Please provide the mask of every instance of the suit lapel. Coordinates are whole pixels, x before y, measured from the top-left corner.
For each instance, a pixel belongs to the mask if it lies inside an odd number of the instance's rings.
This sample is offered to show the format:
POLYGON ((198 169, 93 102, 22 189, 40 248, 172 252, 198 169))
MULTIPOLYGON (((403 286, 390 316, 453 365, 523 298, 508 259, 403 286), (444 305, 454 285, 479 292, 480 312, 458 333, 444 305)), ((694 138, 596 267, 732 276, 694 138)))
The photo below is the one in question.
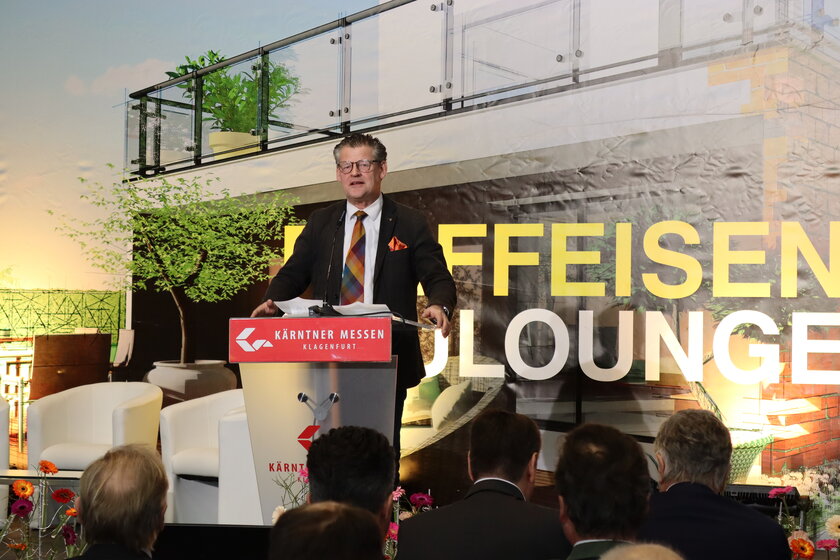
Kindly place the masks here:
POLYGON ((330 235, 325 236, 322 245, 322 250, 324 255, 328 255, 332 247, 332 265, 329 275, 329 285, 327 290, 327 294, 334 294, 335 297, 326 297, 329 302, 335 305, 340 303, 337 298, 340 292, 343 269, 344 256, 343 252, 346 216, 344 214, 346 207, 346 201, 342 200, 340 204, 336 204, 334 210, 330 213, 328 230, 330 235))
POLYGON ((384 258, 389 250, 388 244, 392 238, 396 223, 396 215, 397 207, 391 200, 383 195, 383 205, 380 223, 378 246, 373 278, 374 292, 376 291, 376 285, 384 262, 384 258))

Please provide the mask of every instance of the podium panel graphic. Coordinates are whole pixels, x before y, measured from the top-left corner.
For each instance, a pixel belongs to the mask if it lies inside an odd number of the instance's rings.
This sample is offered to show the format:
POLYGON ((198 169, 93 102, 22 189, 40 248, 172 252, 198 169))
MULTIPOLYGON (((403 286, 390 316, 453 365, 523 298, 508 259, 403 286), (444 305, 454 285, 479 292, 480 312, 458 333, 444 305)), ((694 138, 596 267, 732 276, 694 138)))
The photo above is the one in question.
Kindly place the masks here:
MULTIPOLYGON (((278 481, 294 479, 305 466, 308 448, 313 439, 333 428, 345 425, 363 426, 378 430, 391 439, 393 430, 397 359, 392 355, 389 361, 314 361, 300 362, 258 362, 261 353, 251 351, 244 357, 255 361, 239 362, 263 521, 269 525, 276 506, 292 507, 287 493, 278 481)), ((272 333, 288 329, 284 322, 295 321, 295 331, 306 339, 310 334, 297 332, 310 329, 329 340, 328 329, 338 329, 332 334, 339 338, 341 330, 363 331, 370 328, 379 333, 386 324, 387 337, 375 340, 374 345, 358 356, 381 356, 381 345, 386 345, 390 357, 390 318, 336 318, 287 319, 279 318, 247 319, 231 319, 231 362, 244 356, 233 351, 233 346, 243 348, 237 341, 244 329, 257 328, 247 335, 248 340, 264 340, 273 345, 272 359, 276 359, 283 346, 283 341, 272 339, 272 333)))

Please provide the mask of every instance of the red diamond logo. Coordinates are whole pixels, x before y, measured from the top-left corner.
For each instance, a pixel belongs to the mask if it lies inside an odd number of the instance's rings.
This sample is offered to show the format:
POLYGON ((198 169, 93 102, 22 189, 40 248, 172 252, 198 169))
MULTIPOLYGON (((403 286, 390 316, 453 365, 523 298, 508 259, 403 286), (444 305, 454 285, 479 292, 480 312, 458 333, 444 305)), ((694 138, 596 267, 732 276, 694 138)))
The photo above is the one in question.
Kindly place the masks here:
POLYGON ((308 451, 312 443, 312 438, 321 426, 315 425, 310 425, 303 430, 298 437, 298 442, 308 451))

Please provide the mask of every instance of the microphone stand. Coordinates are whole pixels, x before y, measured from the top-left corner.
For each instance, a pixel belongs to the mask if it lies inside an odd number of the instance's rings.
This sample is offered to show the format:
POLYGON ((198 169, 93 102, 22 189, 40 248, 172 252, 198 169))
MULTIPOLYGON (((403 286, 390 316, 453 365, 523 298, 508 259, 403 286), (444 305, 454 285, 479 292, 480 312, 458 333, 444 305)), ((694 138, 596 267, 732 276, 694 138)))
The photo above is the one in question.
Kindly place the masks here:
POLYGON ((333 263, 334 252, 337 236, 337 232, 343 223, 346 213, 346 205, 336 224, 332 239, 325 284, 322 300, 322 304, 319 306, 316 305, 309 308, 309 315, 312 317, 337 316, 342 316, 342 314, 335 310, 332 304, 328 303, 328 293, 330 285, 331 274, 333 263))

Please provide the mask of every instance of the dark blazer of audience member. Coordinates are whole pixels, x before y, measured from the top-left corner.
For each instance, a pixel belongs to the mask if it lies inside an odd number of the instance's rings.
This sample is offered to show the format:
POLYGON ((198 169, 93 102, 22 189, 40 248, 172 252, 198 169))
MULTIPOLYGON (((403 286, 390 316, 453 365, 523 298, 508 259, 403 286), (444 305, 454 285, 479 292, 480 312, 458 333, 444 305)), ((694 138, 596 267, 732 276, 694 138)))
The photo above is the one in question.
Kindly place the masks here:
POLYGON ((732 449, 730 432, 711 412, 700 410, 683 410, 674 414, 662 425, 654 443, 654 449, 660 478, 659 491, 651 497, 650 514, 639 534, 640 540, 668 544, 688 560, 760 558, 764 560, 781 560, 790 558, 791 554, 783 530, 774 520, 721 495, 728 479, 732 449))
POLYGON ((358 507, 331 501, 327 501, 302 506, 283 513, 271 530, 269 552, 269 560, 383 560, 383 539, 379 522, 373 514, 358 507))
POLYGON ((534 488, 537 460, 541 446, 539 430, 532 420, 522 415, 500 410, 488 410, 480 414, 472 424, 467 465, 473 484, 462 501, 415 516, 403 522, 400 529, 398 555, 399 560, 470 560, 506 560, 520 558, 534 560, 565 557, 571 547, 564 536, 555 510, 527 502, 534 488))
POLYGON ((129 445, 114 448, 88 466, 81 477, 80 492, 77 502, 78 516, 90 547, 80 558, 88 560, 124 560, 139 559, 148 560, 151 549, 164 524, 168 483, 160 457, 152 448, 139 445, 129 445))
POLYGON ((373 513, 380 522, 383 536, 387 531, 392 513, 392 492, 394 488, 395 466, 394 450, 384 435, 373 429, 354 426, 345 426, 333 429, 314 440, 308 452, 307 461, 311 502, 333 501, 350 504, 373 513))
POLYGON ((634 541, 638 530, 645 518, 650 490, 650 481, 646 459, 640 446, 632 437, 612 427, 595 424, 583 424, 567 434, 561 450, 555 474, 555 482, 560 508, 560 518, 565 535, 574 546, 567 560, 595 560, 612 548, 623 543, 634 541))

